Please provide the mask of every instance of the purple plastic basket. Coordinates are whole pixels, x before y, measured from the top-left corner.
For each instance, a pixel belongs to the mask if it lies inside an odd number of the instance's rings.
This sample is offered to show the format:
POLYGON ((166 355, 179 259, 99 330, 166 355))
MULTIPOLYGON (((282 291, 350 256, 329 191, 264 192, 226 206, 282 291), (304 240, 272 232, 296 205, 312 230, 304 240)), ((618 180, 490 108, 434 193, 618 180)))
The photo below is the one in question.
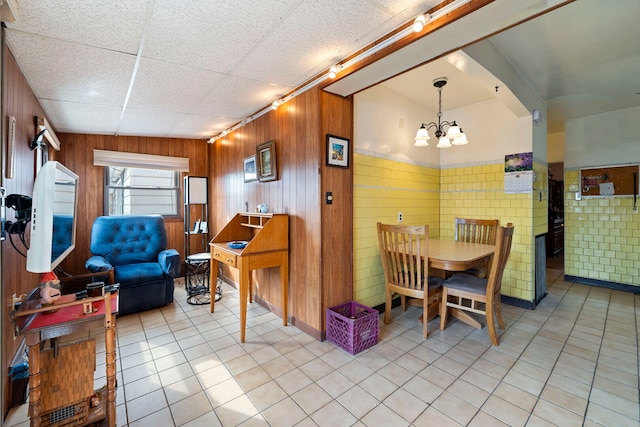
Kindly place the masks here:
POLYGON ((378 340, 378 328, 379 314, 377 310, 371 308, 356 302, 350 302, 328 308, 326 318, 326 338, 344 350, 353 355, 362 351, 376 344, 378 340))

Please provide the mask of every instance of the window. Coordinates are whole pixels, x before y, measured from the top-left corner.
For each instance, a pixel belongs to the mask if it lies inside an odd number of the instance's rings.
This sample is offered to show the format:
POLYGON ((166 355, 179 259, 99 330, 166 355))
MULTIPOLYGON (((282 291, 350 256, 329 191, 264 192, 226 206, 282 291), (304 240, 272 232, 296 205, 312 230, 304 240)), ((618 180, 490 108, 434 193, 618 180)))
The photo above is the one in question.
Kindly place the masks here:
POLYGON ((183 158, 101 150, 95 149, 94 154, 94 165, 105 167, 104 195, 105 201, 105 215, 113 216, 120 215, 130 215, 159 214, 165 216, 179 216, 180 173, 189 171, 189 158, 183 158))
POLYGON ((164 216, 178 216, 179 184, 179 171, 161 170, 142 168, 135 168, 116 166, 105 167, 106 174, 105 181, 105 215, 113 216, 118 215, 129 215, 160 214, 164 216))

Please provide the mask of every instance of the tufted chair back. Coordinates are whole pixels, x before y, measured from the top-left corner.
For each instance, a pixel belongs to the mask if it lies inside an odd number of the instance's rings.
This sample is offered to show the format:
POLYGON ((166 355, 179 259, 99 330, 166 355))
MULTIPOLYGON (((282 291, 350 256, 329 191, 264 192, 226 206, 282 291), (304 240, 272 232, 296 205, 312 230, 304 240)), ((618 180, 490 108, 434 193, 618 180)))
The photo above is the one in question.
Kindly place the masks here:
POLYGON ((167 248, 167 239, 164 221, 160 215, 131 216, 108 216, 98 217, 93 225, 90 248, 92 254, 103 256, 112 266, 150 262, 157 262, 159 253, 167 248))

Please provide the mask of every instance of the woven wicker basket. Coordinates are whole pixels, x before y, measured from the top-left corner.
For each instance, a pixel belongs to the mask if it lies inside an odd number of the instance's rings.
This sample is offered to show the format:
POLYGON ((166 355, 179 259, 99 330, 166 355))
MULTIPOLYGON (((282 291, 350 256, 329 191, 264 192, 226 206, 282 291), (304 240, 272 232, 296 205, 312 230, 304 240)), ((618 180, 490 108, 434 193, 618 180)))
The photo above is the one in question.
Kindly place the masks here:
POLYGON ((56 357, 53 349, 48 349, 42 352, 41 374, 42 378, 42 402, 41 425, 54 427, 84 425, 87 421, 89 406, 89 398, 93 395, 94 374, 96 363, 96 341, 92 339, 72 344, 58 347, 58 353, 56 357))

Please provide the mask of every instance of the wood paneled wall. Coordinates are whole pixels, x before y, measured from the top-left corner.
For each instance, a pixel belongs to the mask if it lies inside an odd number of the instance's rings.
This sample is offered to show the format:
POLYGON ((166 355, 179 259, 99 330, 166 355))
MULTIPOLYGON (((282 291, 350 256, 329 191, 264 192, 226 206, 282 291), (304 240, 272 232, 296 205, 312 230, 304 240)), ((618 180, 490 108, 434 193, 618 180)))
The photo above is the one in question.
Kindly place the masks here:
MULTIPOLYGON (((326 305, 350 300, 352 296, 352 197, 352 170, 325 167, 326 132, 351 138, 352 128, 352 100, 324 93, 316 87, 296 97, 284 104, 277 110, 264 115, 215 143, 210 153, 212 192, 211 215, 214 235, 238 212, 244 211, 245 201, 253 211, 259 203, 268 203, 272 212, 290 214, 290 239, 289 310, 291 322, 318 339, 322 338, 326 305), (270 182, 244 182, 242 170, 243 158, 255 154, 256 146, 271 139, 276 142, 278 180, 270 182), (324 205, 324 191, 333 191, 336 198, 332 205, 324 205)), ((276 269, 254 271, 253 282, 258 297, 279 314, 279 273, 276 269)), ((237 283, 237 271, 225 267, 224 275, 237 283)))
MULTIPOLYGON (((3 148, 2 167, 2 186, 6 188, 6 194, 19 194, 31 196, 35 177, 35 153, 28 148, 35 135, 35 128, 34 116, 43 116, 43 110, 9 50, 3 46, 2 59, 5 81, 2 89, 3 107, 1 130, 3 148), (14 149, 14 171, 13 178, 7 178, 5 155, 8 141, 7 134, 8 116, 16 117, 16 129, 14 149)), ((2 244, 1 268, 2 294, 2 353, 1 364, 3 395, 3 417, 8 411, 9 399, 8 392, 8 367, 22 340, 14 339, 12 324, 8 316, 12 308, 12 296, 24 294, 38 285, 39 275, 26 272, 26 259, 15 250, 7 238, 2 244)), ((13 236, 16 246, 26 254, 26 250, 17 237, 13 236)), ((15 221, 13 210, 7 208, 7 220, 15 221)))
MULTIPOLYGON (((190 168, 188 175, 207 176, 209 168, 207 152, 209 146, 204 140, 102 135, 68 134, 58 134, 62 147, 57 159, 79 176, 79 187, 78 210, 79 218, 75 250, 63 261, 62 266, 66 272, 74 274, 86 273, 84 265, 90 254, 90 237, 92 224, 97 217, 104 214, 104 167, 93 166, 93 150, 96 149, 189 158, 190 168)), ((184 260, 184 225, 182 215, 182 203, 183 199, 182 194, 180 198, 179 218, 169 218, 165 220, 169 247, 177 250, 184 260)))

